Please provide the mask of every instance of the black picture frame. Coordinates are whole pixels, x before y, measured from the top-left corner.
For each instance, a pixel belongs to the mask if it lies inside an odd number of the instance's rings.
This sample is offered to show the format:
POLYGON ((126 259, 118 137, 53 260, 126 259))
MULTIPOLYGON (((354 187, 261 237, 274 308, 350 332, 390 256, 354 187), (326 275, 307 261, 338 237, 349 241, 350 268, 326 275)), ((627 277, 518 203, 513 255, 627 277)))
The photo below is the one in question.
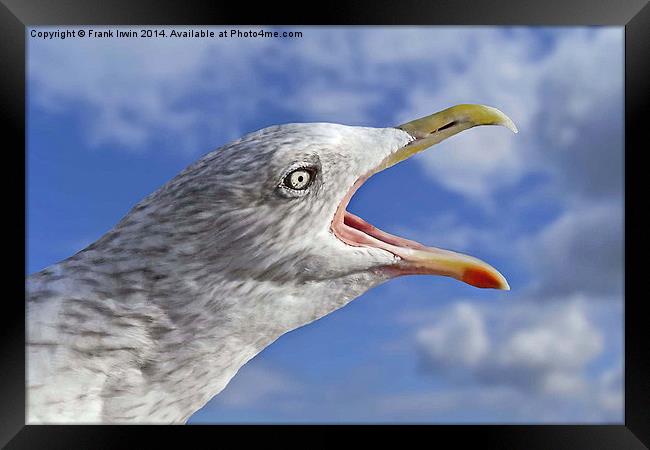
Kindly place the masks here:
MULTIPOLYGON (((647 0, 550 0, 534 2, 512 0, 378 1, 354 2, 346 5, 299 3, 283 8, 275 2, 259 2, 254 6, 229 2, 208 2, 72 0, 0 0, 0 81, 0 113, 3 132, 4 188, 5 219, 12 224, 4 233, 5 245, 10 243, 12 252, 3 255, 10 288, 3 300, 3 325, 0 329, 0 342, 2 366, 0 388, 0 444, 9 448, 95 448, 133 447, 133 436, 144 433, 149 447, 160 439, 172 444, 174 438, 185 444, 198 433, 216 447, 218 441, 227 439, 235 445, 252 437, 238 426, 226 439, 225 426, 165 427, 137 426, 25 426, 24 287, 25 267, 25 248, 18 237, 25 237, 25 93, 26 28, 39 25, 180 24, 261 24, 278 23, 286 25, 349 24, 366 25, 544 25, 550 26, 599 25, 623 26, 625 30, 625 391, 625 421, 619 425, 443 425, 417 426, 417 431, 425 433, 423 445, 451 442, 456 446, 470 443, 494 448, 557 449, 642 449, 650 445, 650 373, 648 365, 650 349, 643 330, 647 317, 643 292, 644 275, 638 273, 646 266, 639 259, 647 242, 646 226, 640 224, 635 213, 643 211, 647 203, 641 183, 644 167, 640 159, 648 147, 645 137, 650 89, 650 7, 647 0)), ((293 427, 268 428, 256 427, 261 436, 277 436, 278 442, 301 443, 293 427)), ((413 426, 373 427, 368 434, 381 438, 388 431, 405 435, 404 443, 413 442, 413 426)), ((340 445, 340 440, 310 426, 300 426, 298 430, 311 432, 321 445, 340 445)))

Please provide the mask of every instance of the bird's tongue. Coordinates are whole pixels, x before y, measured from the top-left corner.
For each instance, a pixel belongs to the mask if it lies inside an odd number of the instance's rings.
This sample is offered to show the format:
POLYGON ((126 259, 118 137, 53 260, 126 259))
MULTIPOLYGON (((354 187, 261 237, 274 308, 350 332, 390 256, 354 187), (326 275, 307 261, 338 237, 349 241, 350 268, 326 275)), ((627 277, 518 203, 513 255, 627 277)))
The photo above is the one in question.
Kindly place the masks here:
POLYGON ((491 288, 509 290, 508 284, 504 277, 494 268, 488 264, 476 258, 452 251, 431 247, 427 247, 417 242, 393 235, 377 228, 354 214, 344 210, 342 223, 334 229, 339 238, 350 245, 375 247, 383 249, 392 253, 400 258, 400 262, 389 268, 395 275, 426 274, 448 276, 480 288, 491 288))
POLYGON ((361 218, 345 210, 344 214, 343 223, 347 226, 343 229, 359 243, 364 243, 388 250, 407 249, 418 249, 422 250, 427 249, 422 244, 388 233, 370 224, 361 218))

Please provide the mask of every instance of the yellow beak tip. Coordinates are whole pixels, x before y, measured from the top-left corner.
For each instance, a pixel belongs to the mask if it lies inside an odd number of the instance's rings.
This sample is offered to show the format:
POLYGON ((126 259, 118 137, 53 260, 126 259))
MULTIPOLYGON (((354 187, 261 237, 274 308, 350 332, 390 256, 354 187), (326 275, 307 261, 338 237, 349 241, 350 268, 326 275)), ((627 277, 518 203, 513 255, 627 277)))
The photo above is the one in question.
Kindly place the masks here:
POLYGON ((502 125, 509 129, 515 134, 516 134, 520 131, 518 129, 514 123, 510 118, 507 118, 507 122, 506 120, 502 125))

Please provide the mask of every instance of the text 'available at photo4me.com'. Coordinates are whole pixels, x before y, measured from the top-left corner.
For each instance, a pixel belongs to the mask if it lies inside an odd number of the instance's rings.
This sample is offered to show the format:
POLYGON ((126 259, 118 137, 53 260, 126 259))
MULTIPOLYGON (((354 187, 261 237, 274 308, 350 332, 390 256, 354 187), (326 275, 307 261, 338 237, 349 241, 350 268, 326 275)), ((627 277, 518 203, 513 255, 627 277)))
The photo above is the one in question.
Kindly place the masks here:
POLYGON ((228 29, 211 29, 205 28, 201 29, 129 28, 107 28, 103 29, 83 28, 71 29, 43 30, 32 29, 29 33, 30 37, 44 40, 61 39, 102 39, 109 38, 142 39, 160 38, 165 39, 239 39, 260 38, 264 39, 273 38, 303 38, 303 31, 287 31, 256 29, 240 29, 236 28, 228 29))

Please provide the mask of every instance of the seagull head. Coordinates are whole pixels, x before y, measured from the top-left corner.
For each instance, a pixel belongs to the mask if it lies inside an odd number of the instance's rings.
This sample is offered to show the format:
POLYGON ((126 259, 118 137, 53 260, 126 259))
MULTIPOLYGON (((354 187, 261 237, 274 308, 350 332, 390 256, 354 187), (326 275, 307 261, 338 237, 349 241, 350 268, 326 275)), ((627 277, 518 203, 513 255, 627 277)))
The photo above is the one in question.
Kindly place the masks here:
POLYGON ((262 129, 208 153, 135 206, 113 229, 83 250, 54 267, 30 277, 30 340, 41 343, 43 337, 75 348, 69 359, 61 359, 61 367, 50 369, 51 355, 42 356, 37 345, 30 355, 30 383, 43 386, 43 376, 56 376, 48 391, 32 391, 30 410, 54 419, 61 416, 59 402, 49 409, 46 402, 60 394, 59 384, 70 377, 69 366, 91 368, 84 380, 65 381, 64 386, 84 386, 84 392, 68 400, 75 417, 86 422, 98 410, 100 420, 117 421, 136 418, 161 421, 183 421, 225 387, 241 366, 283 334, 329 314, 380 283, 402 275, 419 274, 451 277, 480 288, 509 289, 505 278, 491 265, 468 255, 429 246, 384 232, 346 210, 352 196, 370 177, 462 131, 481 125, 501 125, 517 131, 511 120, 495 108, 478 105, 457 105, 429 116, 390 128, 355 127, 326 123, 287 124, 262 129), (73 405, 86 395, 87 386, 96 386, 102 398, 90 398, 82 409, 73 405), (47 361, 47 371, 37 364, 47 361))
POLYGON ((506 279, 492 266, 476 258, 449 250, 432 247, 385 232, 346 210, 355 191, 373 175, 460 132, 479 125, 502 125, 516 132, 514 123, 499 110, 488 106, 462 104, 395 127, 383 128, 358 127, 327 123, 306 123, 272 126, 247 135, 203 157, 147 199, 133 214, 147 214, 156 218, 154 226, 140 239, 141 243, 156 239, 156 231, 171 234, 176 243, 169 252, 175 256, 174 265, 195 279, 214 280, 211 287, 219 290, 219 279, 241 284, 249 282, 283 286, 286 292, 312 291, 311 302, 324 302, 323 313, 335 309, 376 284, 398 276, 420 274, 450 277, 480 288, 509 289, 506 279))

